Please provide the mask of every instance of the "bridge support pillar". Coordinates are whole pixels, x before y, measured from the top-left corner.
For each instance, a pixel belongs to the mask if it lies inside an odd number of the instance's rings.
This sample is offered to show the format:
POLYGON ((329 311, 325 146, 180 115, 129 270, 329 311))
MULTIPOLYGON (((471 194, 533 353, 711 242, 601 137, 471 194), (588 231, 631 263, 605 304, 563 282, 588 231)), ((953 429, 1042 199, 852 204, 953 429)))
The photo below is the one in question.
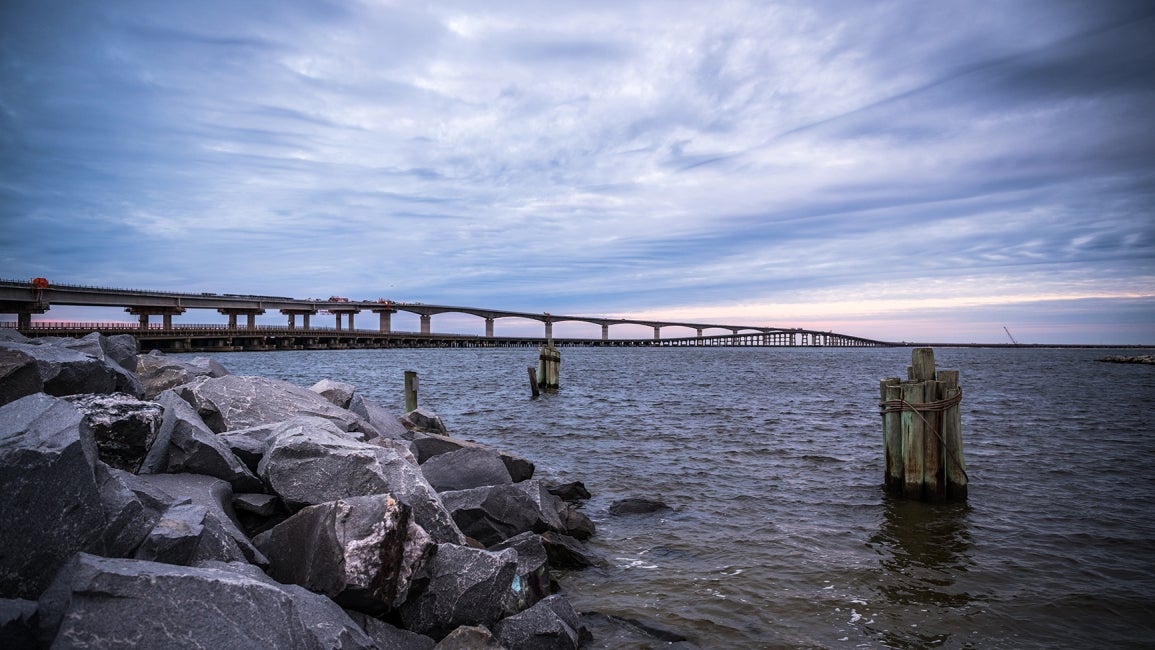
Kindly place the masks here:
POLYGON ((166 329, 172 329, 172 316, 182 314, 187 310, 181 307, 129 307, 124 310, 130 314, 138 316, 139 320, 139 329, 145 330, 149 328, 149 320, 152 315, 161 315, 163 318, 163 327, 166 329))
POLYGON ((32 312, 19 312, 17 315, 17 326, 18 330, 27 330, 31 329, 31 320, 32 312))
POLYGON ((696 334, 699 339, 703 336, 704 328, 696 328, 696 334))
POLYGON ((552 320, 549 313, 544 313, 544 319, 545 337, 547 342, 547 346, 552 347, 552 343, 553 339, 552 334, 552 320))
POLYGON ((336 329, 341 332, 342 328, 342 314, 348 315, 348 328, 351 332, 355 329, 354 320, 354 314, 361 312, 360 308, 352 307, 339 307, 329 306, 328 308, 335 316, 336 329))
POLYGON ((373 312, 379 314, 379 333, 391 333, 391 315, 395 310, 391 308, 376 308, 371 310, 373 312))
POLYGON ((609 324, 604 322, 601 326, 601 337, 602 341, 609 341, 609 324))
POLYGON ((431 315, 427 314, 420 314, 420 330, 421 334, 427 335, 431 334, 431 315))
POLYGON ((281 309, 280 313, 288 316, 288 329, 292 330, 296 329, 296 317, 299 313, 303 318, 303 330, 309 330, 310 324, 310 316, 317 311, 313 309, 281 309))
POLYGON ((654 340, 657 341, 661 339, 660 333, 661 329, 661 327, 656 325, 653 327, 654 331, 654 340))
POLYGON ((256 324, 255 319, 257 315, 263 315, 266 311, 262 308, 242 308, 231 307, 227 308, 218 308, 218 313, 229 316, 229 329, 238 329, 237 320, 238 315, 246 315, 246 326, 248 330, 256 330, 256 324))
POLYGON ((490 317, 491 318, 485 318, 485 338, 494 338, 494 318, 490 317))

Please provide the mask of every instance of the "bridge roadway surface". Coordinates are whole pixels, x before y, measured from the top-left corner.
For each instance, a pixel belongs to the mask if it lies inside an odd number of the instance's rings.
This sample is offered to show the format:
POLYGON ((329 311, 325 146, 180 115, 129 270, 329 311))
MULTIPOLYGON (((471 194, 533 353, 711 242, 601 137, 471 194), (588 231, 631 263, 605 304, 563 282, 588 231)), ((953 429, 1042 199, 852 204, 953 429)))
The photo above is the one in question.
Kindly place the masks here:
POLYGON ((57 284, 39 290, 27 281, 0 280, 0 312, 17 314, 16 328, 29 335, 82 335, 92 331, 134 334, 145 348, 196 350, 256 349, 330 349, 348 347, 506 347, 537 346, 551 339, 557 345, 627 346, 772 346, 869 347, 907 345, 806 329, 563 315, 405 302, 298 299, 290 297, 119 289, 57 284), (103 307, 121 307, 138 318, 138 324, 33 322, 32 315, 48 312, 52 305, 103 307), (433 315, 458 312, 485 319, 485 336, 432 333, 431 322, 433 315), (544 337, 495 337, 493 323, 499 318, 519 318, 543 322, 544 337), (553 338, 552 325, 566 320, 601 325, 601 338, 553 338), (228 326, 174 324, 172 318, 191 309, 214 310, 229 317, 228 326), (609 339, 609 326, 625 324, 653 327, 653 339, 609 339), (393 332, 390 316, 400 310, 420 316, 421 332, 393 332), (257 326, 254 317, 276 309, 289 320, 285 327, 257 326), (376 330, 357 330, 353 317, 364 310, 379 314, 376 330), (336 328, 310 327, 310 317, 324 311, 336 315, 336 328), (661 338, 661 329, 671 327, 694 329, 696 336, 661 338), (707 330, 720 330, 730 333, 706 335, 707 330), (162 318, 160 324, 151 322, 153 316, 162 318), (243 325, 237 321, 242 315, 246 320, 243 325))

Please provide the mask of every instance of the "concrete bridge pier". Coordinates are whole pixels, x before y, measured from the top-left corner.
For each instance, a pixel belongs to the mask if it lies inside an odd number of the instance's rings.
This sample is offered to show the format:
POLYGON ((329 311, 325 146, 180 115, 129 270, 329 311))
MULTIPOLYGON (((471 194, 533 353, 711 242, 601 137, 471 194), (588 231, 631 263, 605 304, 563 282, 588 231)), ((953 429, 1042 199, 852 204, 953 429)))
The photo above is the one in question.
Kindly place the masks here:
POLYGON ((426 335, 431 334, 431 314, 420 314, 420 333, 426 335))
POLYGON ((601 341, 609 341, 609 324, 604 322, 601 326, 601 341))
POLYGON ((172 319, 173 315, 179 315, 184 313, 187 309, 180 307, 129 307, 124 309, 126 312, 139 317, 139 329, 145 330, 149 329, 149 325, 150 316, 155 315, 161 315, 163 319, 163 328, 169 330, 173 328, 172 319))
POLYGON ((242 315, 246 316, 246 329, 255 331, 256 327, 255 319, 257 315, 263 315, 266 309, 260 308, 218 308, 218 313, 229 316, 228 326, 230 330, 238 329, 237 320, 237 315, 242 315))
POLYGON ((698 327, 700 328, 696 328, 696 335, 699 339, 703 336, 704 328, 698 327))
POLYGON ((654 331, 654 337, 653 337, 655 341, 659 341, 661 338, 660 334, 661 328, 661 326, 656 325, 653 327, 654 331))
POLYGON ((348 315, 348 330, 351 331, 355 330, 354 315, 362 310, 356 307, 335 307, 331 306, 327 308, 335 315, 335 326, 338 331, 342 331, 342 314, 348 315))
POLYGON ((485 338, 494 338, 494 321, 495 319, 491 317, 487 317, 485 320, 485 338))
POLYGON ((391 316, 396 310, 392 308, 375 308, 370 311, 379 315, 379 333, 391 333, 391 316))
POLYGON ((544 312, 544 317, 545 337, 547 341, 547 345, 552 346, 552 320, 550 315, 548 312, 544 312))
POLYGON ((318 312, 314 309, 281 309, 280 313, 288 316, 288 329, 292 330, 296 329, 296 316, 301 314, 303 322, 302 328, 306 331, 310 329, 310 317, 318 312))

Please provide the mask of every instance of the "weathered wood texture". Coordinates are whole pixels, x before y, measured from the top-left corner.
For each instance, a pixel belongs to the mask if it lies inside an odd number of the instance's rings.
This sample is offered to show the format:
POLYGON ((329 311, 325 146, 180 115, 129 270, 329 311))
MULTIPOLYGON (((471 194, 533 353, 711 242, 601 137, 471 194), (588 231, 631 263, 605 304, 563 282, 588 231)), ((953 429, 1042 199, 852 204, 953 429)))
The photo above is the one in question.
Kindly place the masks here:
POLYGON ((417 409, 418 405, 418 376, 416 371, 404 371, 404 378, 405 410, 407 414, 417 409))
POLYGON ((952 500, 965 500, 967 496, 967 478, 964 461, 959 404, 962 392, 958 370, 935 371, 932 348, 916 348, 912 353, 912 363, 907 369, 908 380, 889 378, 880 381, 880 391, 885 464, 885 486, 890 493, 931 501, 952 500))
POLYGON ((539 387, 547 389, 558 389, 560 380, 560 366, 561 358, 560 351, 556 348, 548 345, 540 348, 539 353, 538 378, 538 383, 539 387))

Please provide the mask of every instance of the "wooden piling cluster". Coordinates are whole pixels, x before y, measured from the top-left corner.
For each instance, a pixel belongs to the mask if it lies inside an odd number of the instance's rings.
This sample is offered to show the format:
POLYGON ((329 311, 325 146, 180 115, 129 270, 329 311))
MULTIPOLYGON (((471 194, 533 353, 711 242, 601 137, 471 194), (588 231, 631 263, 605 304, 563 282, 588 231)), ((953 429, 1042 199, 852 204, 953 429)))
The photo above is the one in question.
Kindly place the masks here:
POLYGON ((538 386, 545 389, 555 389, 559 388, 561 355, 559 350, 553 346, 552 341, 548 344, 540 348, 538 369, 536 375, 538 386))
POLYGON ((968 483, 963 451, 959 405, 962 395, 958 370, 935 370, 933 348, 917 348, 912 351, 912 360, 907 379, 887 378, 880 381, 880 397, 886 465, 885 482, 888 492, 906 497, 931 501, 966 500, 968 483))

